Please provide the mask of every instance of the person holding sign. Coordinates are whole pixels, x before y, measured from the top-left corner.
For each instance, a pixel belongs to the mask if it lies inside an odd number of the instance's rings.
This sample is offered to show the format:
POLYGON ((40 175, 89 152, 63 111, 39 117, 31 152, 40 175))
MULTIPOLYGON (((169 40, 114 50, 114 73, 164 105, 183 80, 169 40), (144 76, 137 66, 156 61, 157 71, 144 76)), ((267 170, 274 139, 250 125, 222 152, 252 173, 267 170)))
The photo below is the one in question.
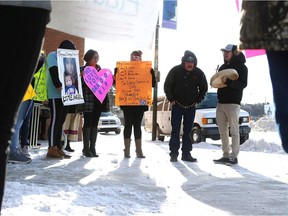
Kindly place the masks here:
MULTIPOLYGON (((47 58, 47 88, 48 92, 49 106, 51 114, 51 121, 48 132, 48 140, 49 146, 47 154, 47 157, 60 158, 69 158, 72 156, 66 155, 62 149, 61 141, 62 131, 62 127, 66 117, 68 110, 68 106, 64 106, 61 97, 61 92, 62 88, 65 88, 64 83, 62 84, 59 78, 57 58, 57 52, 50 52, 47 58)), ((63 40, 59 46, 59 48, 66 49, 76 50, 74 43, 68 40, 63 40)))
POLYGON ((204 98, 208 88, 207 83, 206 77, 202 70, 197 67, 197 59, 194 53, 187 50, 182 58, 182 63, 172 68, 168 74, 165 81, 164 86, 164 91, 168 100, 169 100, 172 106, 171 117, 171 123, 172 127, 171 138, 169 143, 170 151, 170 162, 177 162, 178 152, 180 148, 180 134, 182 115, 184 119, 183 122, 182 151, 182 161, 196 162, 198 160, 192 157, 190 152, 192 151, 191 134, 192 129, 195 116, 195 105, 201 102, 204 98))
MULTIPOLYGON (((123 109, 125 123, 124 128, 124 147, 125 145, 124 154, 124 158, 130 158, 130 146, 131 142, 132 126, 134 129, 134 133, 136 148, 136 154, 138 158, 145 158, 142 151, 142 143, 141 124, 144 112, 148 110, 147 96, 147 92, 152 93, 151 88, 155 86, 155 78, 154 71, 151 67, 151 62, 149 62, 149 68, 145 67, 145 68, 139 71, 143 72, 147 71, 151 77, 150 82, 145 81, 137 82, 137 74, 139 78, 139 75, 135 70, 138 66, 134 64, 130 64, 130 69, 124 70, 125 67, 118 68, 118 66, 121 66, 121 62, 117 62, 117 68, 115 68, 116 86, 116 103, 120 104, 122 111, 123 109), (147 90, 146 94, 146 98, 140 96, 140 90, 137 85, 141 86, 147 90), (134 76, 132 77, 126 77, 128 76, 134 76), (120 88, 123 91, 119 91, 120 88), (134 104, 137 102, 137 105, 134 104), (142 86, 144 82, 144 86, 142 86), (123 87, 126 86, 126 88, 123 87)), ((142 53, 139 49, 138 51, 133 51, 130 58, 131 62, 142 61, 142 53)), ((124 64, 128 62, 122 62, 124 64)), ((142 65, 138 65, 139 68, 142 65)), ((142 76, 143 78, 143 74, 139 74, 142 76)), ((147 77, 147 75, 145 74, 144 76, 147 77)))
POLYGON ((83 94, 85 103, 77 106, 77 112, 83 112, 84 118, 84 124, 82 129, 83 133, 83 151, 82 149, 83 156, 90 157, 98 157, 98 154, 96 152, 96 144, 98 129, 97 130, 99 120, 100 118, 101 112, 107 112, 109 109, 109 102, 107 94, 102 103, 97 99, 92 90, 91 90, 86 82, 85 70, 90 68, 94 69, 97 75, 102 68, 98 65, 99 56, 97 51, 90 49, 85 54, 83 59, 86 63, 82 68, 81 66, 82 84, 83 94))

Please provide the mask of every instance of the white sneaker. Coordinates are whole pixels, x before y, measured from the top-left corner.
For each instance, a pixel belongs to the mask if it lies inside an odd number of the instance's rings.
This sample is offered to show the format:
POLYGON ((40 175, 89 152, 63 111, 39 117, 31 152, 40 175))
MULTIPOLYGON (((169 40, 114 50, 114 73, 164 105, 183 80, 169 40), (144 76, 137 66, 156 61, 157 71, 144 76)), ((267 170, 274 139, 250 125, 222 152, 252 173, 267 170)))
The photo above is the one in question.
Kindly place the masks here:
POLYGON ((28 145, 25 145, 22 149, 21 153, 28 158, 31 158, 31 156, 28 151, 28 145))

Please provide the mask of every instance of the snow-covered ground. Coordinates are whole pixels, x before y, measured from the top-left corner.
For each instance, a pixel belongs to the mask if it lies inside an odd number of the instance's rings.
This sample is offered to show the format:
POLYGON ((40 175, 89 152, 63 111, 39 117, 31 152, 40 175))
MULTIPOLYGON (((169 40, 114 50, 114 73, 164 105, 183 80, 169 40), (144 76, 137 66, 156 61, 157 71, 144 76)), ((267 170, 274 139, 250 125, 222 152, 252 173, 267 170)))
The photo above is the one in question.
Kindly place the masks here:
POLYGON ((143 128, 143 150, 146 155, 146 159, 135 159, 134 144, 131 152, 133 156, 129 159, 123 159, 123 146, 122 135, 108 134, 100 134, 97 143, 97 152, 101 154, 99 158, 85 158, 81 156, 82 142, 75 142, 70 145, 76 149, 71 159, 46 159, 47 142, 43 142, 40 149, 31 149, 33 160, 29 165, 21 165, 9 164, 8 168, 6 188, 3 206, 2 215, 89 215, 287 215, 288 209, 288 156, 282 151, 279 138, 276 132, 253 131, 250 135, 251 139, 241 146, 241 151, 239 157, 239 165, 233 166, 217 165, 211 160, 221 157, 220 141, 207 140, 207 143, 196 144, 191 154, 198 159, 198 163, 188 163, 180 160, 176 163, 170 163, 169 156, 168 138, 163 142, 151 142, 151 134, 146 133, 143 128))

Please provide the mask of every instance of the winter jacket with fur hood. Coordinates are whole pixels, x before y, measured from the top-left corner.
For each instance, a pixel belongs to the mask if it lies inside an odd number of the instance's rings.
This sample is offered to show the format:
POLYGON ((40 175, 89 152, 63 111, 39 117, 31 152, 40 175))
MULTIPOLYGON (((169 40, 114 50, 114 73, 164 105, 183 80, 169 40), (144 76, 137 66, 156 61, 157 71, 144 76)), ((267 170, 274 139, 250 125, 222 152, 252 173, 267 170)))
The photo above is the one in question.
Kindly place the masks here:
POLYGON ((171 69, 166 78, 164 85, 164 91, 169 102, 176 101, 185 106, 189 106, 195 103, 199 103, 203 100, 208 89, 206 77, 203 71, 197 67, 197 61, 196 56, 192 53, 193 58, 196 60, 195 64, 195 68, 190 72, 185 70, 184 66, 183 57, 182 60, 182 64, 176 66, 171 69))
POLYGON ((227 87, 221 88, 218 89, 218 101, 219 103, 228 104, 238 104, 240 105, 242 99, 243 93, 243 89, 247 86, 247 82, 248 70, 246 66, 245 65, 246 60, 244 55, 242 52, 238 52, 240 53, 233 54, 233 56, 229 64, 225 60, 224 63, 219 69, 219 71, 226 69, 235 69, 240 77, 237 80, 233 81, 229 79, 226 81, 227 87))

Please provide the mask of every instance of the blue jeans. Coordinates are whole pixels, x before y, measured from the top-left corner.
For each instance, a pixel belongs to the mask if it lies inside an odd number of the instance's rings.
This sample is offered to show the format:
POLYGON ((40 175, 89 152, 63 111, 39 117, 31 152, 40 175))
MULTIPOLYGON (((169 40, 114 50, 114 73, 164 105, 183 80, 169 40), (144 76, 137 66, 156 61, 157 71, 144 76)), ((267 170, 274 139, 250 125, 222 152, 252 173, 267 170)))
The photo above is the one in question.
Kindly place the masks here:
POLYGON ((271 79, 272 83, 274 100, 276 109, 276 115, 275 113, 276 122, 278 126, 283 148, 288 154, 288 99, 287 95, 288 91, 288 51, 267 51, 267 56, 269 64, 270 74, 271 79))
POLYGON ((195 114, 195 106, 192 107, 187 109, 185 108, 181 108, 179 105, 175 104, 172 108, 171 117, 171 121, 172 129, 170 143, 169 141, 170 155, 172 157, 176 157, 179 155, 180 143, 180 133, 182 117, 183 117, 183 127, 182 146, 182 156, 186 157, 191 155, 190 152, 191 150, 192 152, 191 133, 194 122, 195 114))
POLYGON ((32 114, 34 103, 34 101, 31 101, 30 106, 28 108, 27 114, 23 122, 22 126, 20 130, 20 139, 21 147, 25 147, 23 146, 28 145, 28 139, 29 131, 30 119, 32 114))
POLYGON ((11 138, 10 153, 16 153, 18 148, 20 147, 19 140, 19 135, 20 129, 26 116, 27 116, 31 102, 31 100, 29 100, 22 102, 20 105, 17 118, 16 121, 16 123, 13 128, 14 129, 14 133, 12 137, 11 138))

